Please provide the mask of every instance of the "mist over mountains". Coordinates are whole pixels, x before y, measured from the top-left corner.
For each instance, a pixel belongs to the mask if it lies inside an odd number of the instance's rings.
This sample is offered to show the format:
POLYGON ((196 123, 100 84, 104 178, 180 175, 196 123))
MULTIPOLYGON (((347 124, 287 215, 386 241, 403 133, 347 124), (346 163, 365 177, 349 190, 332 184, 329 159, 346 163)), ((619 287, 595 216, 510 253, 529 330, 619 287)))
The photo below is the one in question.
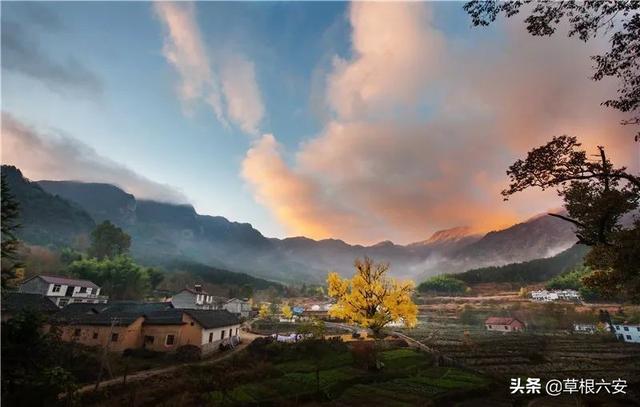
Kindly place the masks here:
POLYGON ((463 226, 437 232, 423 241, 399 246, 387 240, 371 246, 352 245, 338 239, 315 240, 304 237, 294 237, 282 239, 266 237, 249 224, 230 221, 223 217, 198 214, 192 206, 141 200, 113 185, 72 181, 28 181, 16 167, 3 166, 2 171, 23 209, 21 238, 31 244, 61 246, 78 246, 87 241, 89 233, 96 223, 108 220, 121 227, 132 236, 132 255, 141 262, 160 266, 177 260, 188 260, 282 282, 323 282, 329 269, 350 275, 354 258, 367 255, 377 260, 391 262, 393 276, 419 281, 434 274, 464 271, 471 268, 499 265, 552 256, 572 246, 576 241, 571 224, 553 217, 539 216, 502 230, 480 235, 463 226))

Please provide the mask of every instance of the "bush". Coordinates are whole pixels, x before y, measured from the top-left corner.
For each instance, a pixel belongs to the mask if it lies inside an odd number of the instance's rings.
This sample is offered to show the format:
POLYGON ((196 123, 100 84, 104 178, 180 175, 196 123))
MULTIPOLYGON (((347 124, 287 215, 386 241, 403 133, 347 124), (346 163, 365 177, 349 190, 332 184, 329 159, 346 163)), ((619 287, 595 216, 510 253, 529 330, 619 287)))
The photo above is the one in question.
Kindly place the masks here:
POLYGON ((439 275, 431 278, 422 283, 418 287, 419 292, 434 292, 442 294, 450 294, 448 295, 463 293, 468 289, 466 283, 458 279, 448 275, 439 275))
POLYGON ((125 349, 123 353, 123 357, 128 357, 144 359, 155 359, 164 357, 165 355, 164 353, 143 348, 136 349, 131 348, 125 349))
POLYGON ((186 362, 191 362, 200 360, 202 355, 201 349, 197 346, 193 345, 183 345, 178 348, 175 356, 177 361, 186 362))

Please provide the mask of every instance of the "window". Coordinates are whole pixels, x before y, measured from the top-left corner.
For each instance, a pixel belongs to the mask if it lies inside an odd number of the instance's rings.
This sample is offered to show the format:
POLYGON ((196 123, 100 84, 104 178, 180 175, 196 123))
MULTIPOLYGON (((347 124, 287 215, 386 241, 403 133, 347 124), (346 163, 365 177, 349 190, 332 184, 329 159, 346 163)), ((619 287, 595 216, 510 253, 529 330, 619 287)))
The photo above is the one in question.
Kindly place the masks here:
POLYGON ((154 336, 145 335, 144 339, 144 343, 147 344, 153 344, 155 339, 154 336))
POLYGON ((629 327, 625 326, 624 325, 624 329, 623 327, 624 331, 629 331, 629 327))
POLYGON ((236 335, 237 337, 238 335, 238 329, 237 327, 235 331, 236 335))
POLYGON ((81 293, 85 293, 87 289, 86 287, 79 287, 79 291, 77 292, 81 293))
POLYGON ((233 336, 232 331, 232 329, 229 329, 229 337, 232 337, 233 336))
POLYGON ((117 342, 119 338, 119 334, 117 333, 112 333, 111 338, 111 342, 117 342))
POLYGON ((492 327, 492 325, 488 325, 488 328, 491 329, 492 327))
POLYGON ((504 326, 504 329, 507 330, 508 330, 508 326, 504 326))
POLYGON ((93 339, 98 339, 99 333, 97 332, 93 332, 93 336, 92 334, 93 339))
POLYGON ((66 306, 69 302, 69 300, 67 299, 60 299, 58 303, 59 306, 62 307, 66 306))
POLYGON ((171 334, 170 334, 166 336, 166 340, 165 344, 169 346, 170 345, 174 345, 175 341, 175 335, 171 334))
POLYGON ((61 285, 57 284, 55 284, 52 289, 52 292, 55 293, 60 292, 61 290, 61 285))
POLYGON ((213 332, 209 333, 209 342, 210 344, 213 340, 213 332))
POLYGON ((75 329, 74 331, 74 335, 75 337, 79 337, 81 334, 81 329, 75 329))
POLYGON ((626 335, 627 340, 631 340, 632 339, 631 335, 626 335))
POLYGON ((223 330, 222 329, 220 338, 221 340, 225 338, 225 330, 223 330))

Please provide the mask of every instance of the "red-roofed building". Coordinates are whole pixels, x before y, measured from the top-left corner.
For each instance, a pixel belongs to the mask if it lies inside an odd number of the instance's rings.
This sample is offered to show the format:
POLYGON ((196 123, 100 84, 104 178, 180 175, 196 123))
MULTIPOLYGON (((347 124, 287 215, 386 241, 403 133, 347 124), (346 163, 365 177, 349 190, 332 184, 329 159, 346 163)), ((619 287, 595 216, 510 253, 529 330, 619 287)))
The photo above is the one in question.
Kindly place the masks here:
POLYGON ((487 330, 493 331, 506 332, 512 332, 521 331, 525 328, 525 324, 521 321, 515 318, 509 317, 489 317, 485 322, 485 326, 487 330))

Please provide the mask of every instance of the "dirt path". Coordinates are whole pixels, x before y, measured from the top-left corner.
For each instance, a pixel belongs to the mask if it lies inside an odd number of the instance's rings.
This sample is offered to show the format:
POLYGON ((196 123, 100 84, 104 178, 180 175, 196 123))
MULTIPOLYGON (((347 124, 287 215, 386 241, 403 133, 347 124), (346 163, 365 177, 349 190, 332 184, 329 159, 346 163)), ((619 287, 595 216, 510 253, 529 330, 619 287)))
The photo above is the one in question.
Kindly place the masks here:
MULTIPOLYGON (((158 375, 168 373, 187 366, 194 366, 214 364, 227 359, 247 347, 255 339, 262 336, 249 332, 242 332, 242 343, 232 350, 205 360, 197 362, 178 364, 167 367, 148 370, 137 372, 127 375, 126 382, 129 383, 139 381, 158 375)), ((99 389, 115 385, 122 384, 124 380, 124 376, 120 376, 109 380, 102 381, 100 384, 99 389)), ((96 388, 94 383, 79 388, 76 393, 80 394, 92 391, 96 388)))

